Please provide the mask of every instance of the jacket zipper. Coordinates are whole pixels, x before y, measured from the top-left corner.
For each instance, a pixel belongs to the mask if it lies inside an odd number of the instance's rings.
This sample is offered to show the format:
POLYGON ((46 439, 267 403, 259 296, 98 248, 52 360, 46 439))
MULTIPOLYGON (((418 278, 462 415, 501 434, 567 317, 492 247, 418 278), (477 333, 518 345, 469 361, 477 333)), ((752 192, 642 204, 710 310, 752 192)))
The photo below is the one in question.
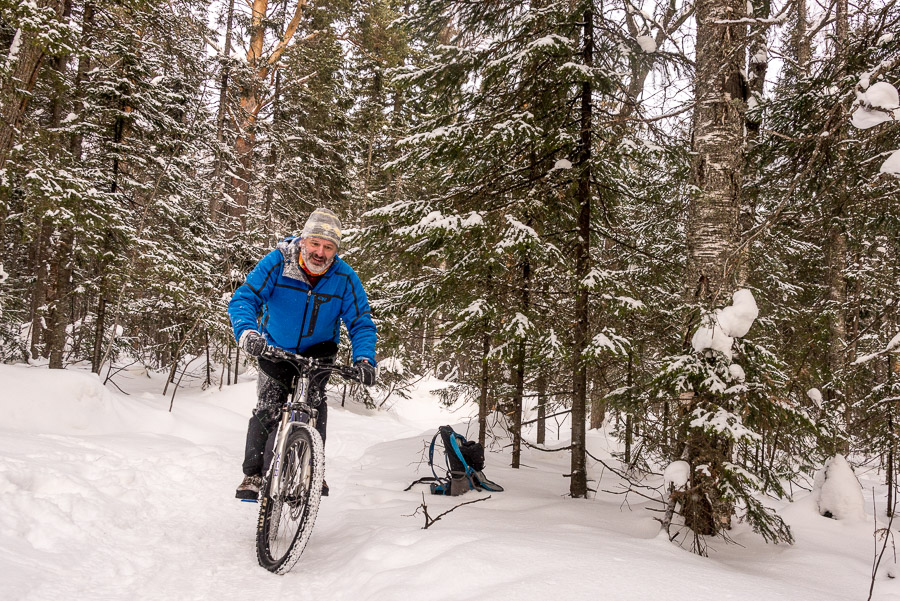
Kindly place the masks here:
POLYGON ((300 343, 304 334, 306 321, 307 321, 307 315, 309 310, 310 298, 312 293, 311 289, 307 291, 307 298, 300 330, 299 335, 297 342, 296 348, 299 352, 300 343))

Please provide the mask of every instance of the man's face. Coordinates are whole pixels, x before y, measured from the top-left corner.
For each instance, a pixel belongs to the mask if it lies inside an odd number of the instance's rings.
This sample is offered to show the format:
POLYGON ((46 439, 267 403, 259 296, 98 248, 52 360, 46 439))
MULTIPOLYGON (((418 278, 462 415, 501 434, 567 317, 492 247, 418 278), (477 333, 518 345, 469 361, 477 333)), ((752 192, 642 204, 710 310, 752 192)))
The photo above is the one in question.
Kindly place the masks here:
POLYGON ((337 246, 332 242, 321 238, 313 237, 303 238, 300 242, 301 247, 305 252, 303 258, 311 271, 316 272, 324 271, 332 262, 337 252, 337 246))

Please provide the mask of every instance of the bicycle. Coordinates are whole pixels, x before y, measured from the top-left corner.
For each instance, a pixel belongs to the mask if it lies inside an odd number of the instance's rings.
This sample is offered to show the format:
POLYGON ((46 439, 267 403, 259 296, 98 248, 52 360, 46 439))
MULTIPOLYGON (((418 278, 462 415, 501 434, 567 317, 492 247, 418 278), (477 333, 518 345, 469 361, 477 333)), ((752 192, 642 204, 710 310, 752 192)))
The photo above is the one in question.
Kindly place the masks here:
POLYGON ((320 501, 324 476, 324 446, 321 436, 315 429, 318 409, 308 403, 309 386, 312 373, 325 371, 336 373, 346 379, 360 381, 360 368, 329 363, 295 354, 269 345, 261 356, 274 361, 287 361, 297 368, 291 391, 282 407, 281 416, 275 436, 271 463, 267 469, 260 490, 256 545, 259 564, 273 573, 285 574, 296 564, 310 537, 320 501))

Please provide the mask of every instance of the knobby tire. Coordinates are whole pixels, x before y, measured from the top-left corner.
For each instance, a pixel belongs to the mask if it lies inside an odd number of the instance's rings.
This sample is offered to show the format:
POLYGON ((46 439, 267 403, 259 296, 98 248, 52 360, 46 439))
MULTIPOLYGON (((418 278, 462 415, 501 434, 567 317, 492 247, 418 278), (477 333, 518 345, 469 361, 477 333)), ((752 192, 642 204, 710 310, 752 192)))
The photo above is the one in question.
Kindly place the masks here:
POLYGON ((257 531, 257 556, 261 566, 277 574, 283 574, 289 571, 299 559, 310 537, 318 510, 324 476, 324 446, 318 432, 305 424, 295 424, 289 436, 285 449, 281 472, 277 477, 268 476, 261 491, 260 508, 257 531))

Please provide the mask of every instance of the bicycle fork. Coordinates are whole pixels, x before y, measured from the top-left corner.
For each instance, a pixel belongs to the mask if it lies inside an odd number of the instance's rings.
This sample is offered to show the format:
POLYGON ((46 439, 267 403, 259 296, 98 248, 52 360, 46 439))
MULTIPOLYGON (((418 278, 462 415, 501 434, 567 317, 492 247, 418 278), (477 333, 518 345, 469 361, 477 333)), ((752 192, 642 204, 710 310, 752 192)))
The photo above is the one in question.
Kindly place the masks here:
MULTIPOLYGON (((315 429, 316 424, 317 410, 308 407, 306 403, 308 396, 309 376, 299 377, 291 402, 283 409, 281 418, 276 433, 272 464, 269 471, 271 479, 275 482, 279 481, 283 476, 284 453, 291 430, 296 423, 306 423, 311 428, 315 429), (304 411, 292 408, 297 405, 308 408, 304 411)), ((282 489, 281 485, 269 487, 275 499, 282 489)))

